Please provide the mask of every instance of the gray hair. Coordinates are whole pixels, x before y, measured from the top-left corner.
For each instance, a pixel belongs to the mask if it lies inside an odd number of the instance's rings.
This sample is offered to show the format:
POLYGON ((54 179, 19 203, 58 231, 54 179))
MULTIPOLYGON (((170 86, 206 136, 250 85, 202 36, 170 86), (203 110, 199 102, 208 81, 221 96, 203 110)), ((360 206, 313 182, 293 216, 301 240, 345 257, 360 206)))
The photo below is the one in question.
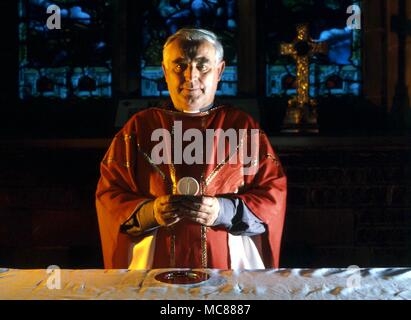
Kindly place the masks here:
POLYGON ((163 48, 163 52, 170 43, 176 40, 191 41, 200 41, 198 42, 206 41, 212 44, 216 50, 216 54, 217 62, 222 62, 224 54, 224 50, 222 45, 215 33, 208 30, 202 29, 188 28, 184 28, 179 30, 174 34, 169 37, 166 41, 163 48))

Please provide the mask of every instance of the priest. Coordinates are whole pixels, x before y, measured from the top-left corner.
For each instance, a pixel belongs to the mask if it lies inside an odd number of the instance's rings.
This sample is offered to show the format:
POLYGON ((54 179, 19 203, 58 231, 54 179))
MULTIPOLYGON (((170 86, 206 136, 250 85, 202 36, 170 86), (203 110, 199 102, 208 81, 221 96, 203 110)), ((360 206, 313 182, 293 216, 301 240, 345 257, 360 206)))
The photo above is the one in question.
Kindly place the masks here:
POLYGON ((246 113, 228 105, 220 105, 215 102, 215 93, 224 70, 223 47, 214 33, 203 29, 181 29, 167 39, 163 49, 163 70, 170 94, 171 100, 163 105, 137 112, 116 135, 101 163, 101 175, 96 192, 96 204, 105 268, 149 269, 154 268, 188 268, 251 269, 278 268, 281 241, 286 205, 286 177, 280 162, 266 135, 260 128, 258 123, 246 113))

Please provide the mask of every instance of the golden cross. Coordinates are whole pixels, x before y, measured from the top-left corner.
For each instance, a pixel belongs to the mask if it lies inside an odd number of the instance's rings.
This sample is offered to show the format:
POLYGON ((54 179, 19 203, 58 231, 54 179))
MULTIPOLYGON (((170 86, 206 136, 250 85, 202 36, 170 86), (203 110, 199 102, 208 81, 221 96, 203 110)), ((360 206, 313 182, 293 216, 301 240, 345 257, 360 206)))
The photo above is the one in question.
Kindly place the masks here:
POLYGON ((326 54, 328 51, 328 45, 324 42, 314 42, 309 36, 308 25, 305 24, 297 26, 297 38, 291 43, 285 43, 281 44, 281 55, 290 55, 296 60, 297 78, 297 95, 294 99, 290 101, 290 104, 297 103, 297 106, 302 107, 313 102, 309 96, 309 85, 310 87, 309 77, 310 65, 309 67, 310 58, 314 55, 320 53, 326 54))

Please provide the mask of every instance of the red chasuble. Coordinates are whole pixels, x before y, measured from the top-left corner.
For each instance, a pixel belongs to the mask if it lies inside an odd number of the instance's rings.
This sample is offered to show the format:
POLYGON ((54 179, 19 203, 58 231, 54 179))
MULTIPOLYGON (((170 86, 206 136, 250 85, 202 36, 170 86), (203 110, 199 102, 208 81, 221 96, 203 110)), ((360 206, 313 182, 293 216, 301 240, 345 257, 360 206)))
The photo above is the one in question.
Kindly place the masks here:
MULTIPOLYGON (((136 113, 115 137, 101 164, 101 177, 98 183, 96 194, 96 203, 105 268, 127 268, 129 261, 128 257, 130 246, 140 239, 133 239, 128 235, 120 232, 120 226, 143 204, 160 196, 176 193, 176 184, 182 177, 192 177, 200 182, 202 194, 209 196, 221 196, 241 199, 245 204, 265 225, 266 232, 259 236, 253 237, 259 245, 261 257, 266 268, 277 268, 279 264, 280 247, 286 206, 286 177, 276 154, 273 150, 266 135, 259 130, 257 161, 229 161, 239 157, 240 150, 245 146, 251 151, 250 143, 255 143, 250 133, 252 129, 259 129, 258 123, 246 113, 235 108, 226 106, 219 106, 205 112, 190 114, 176 111, 171 107, 152 108, 136 113), (158 147, 161 140, 152 136, 154 130, 164 128, 171 135, 171 163, 160 163, 152 157, 153 148, 158 147), (203 144, 202 161, 198 161, 188 164, 186 158, 197 151, 189 147, 194 138, 182 140, 178 133, 181 128, 181 133, 190 133, 187 129, 195 129, 203 135, 203 144), (238 135, 237 146, 231 147, 229 142, 225 144, 224 157, 218 156, 217 146, 229 129, 234 129, 238 134, 242 128, 248 135, 238 135), (214 131, 213 142, 210 152, 206 152, 208 144, 207 133, 214 131), (254 170, 243 170, 254 166, 254 170)), ((188 268, 201 268, 201 225, 184 219, 171 228, 160 227, 157 232, 153 264, 152 268, 170 268, 170 249, 173 234, 175 238, 174 255, 175 267, 188 268)), ((207 268, 230 269, 230 257, 228 243, 228 231, 221 227, 207 227, 207 268)))

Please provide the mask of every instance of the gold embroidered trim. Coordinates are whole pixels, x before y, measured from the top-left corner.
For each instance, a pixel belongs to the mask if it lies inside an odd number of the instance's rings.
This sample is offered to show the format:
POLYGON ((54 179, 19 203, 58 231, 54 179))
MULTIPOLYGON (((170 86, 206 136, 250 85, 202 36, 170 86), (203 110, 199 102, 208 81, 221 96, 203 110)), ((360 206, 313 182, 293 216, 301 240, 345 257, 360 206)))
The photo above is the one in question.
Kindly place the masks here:
POLYGON ((175 245, 176 237, 174 231, 171 233, 170 240, 170 266, 171 268, 175 268, 176 267, 175 254, 175 245))
POLYGON ((279 166, 279 160, 273 155, 269 153, 265 155, 267 156, 266 157, 273 160, 274 161, 276 166, 279 166))
POLYGON ((153 109, 170 114, 174 116, 181 116, 181 115, 189 117, 198 117, 205 116, 209 115, 222 108, 227 107, 223 105, 212 108, 211 110, 195 113, 185 113, 180 111, 168 109, 160 108, 157 107, 153 109))
POLYGON ((169 166, 170 177, 172 186, 172 194, 177 194, 177 186, 176 175, 176 171, 174 166, 173 163, 170 163, 169 166))
MULTIPOLYGON (((113 158, 109 158, 106 160, 101 161, 106 165, 107 165, 114 162, 117 163, 117 162, 118 161, 113 158)), ((131 164, 130 166, 130 162, 126 161, 128 162, 123 163, 122 165, 127 168, 130 168, 131 164)))
POLYGON ((228 163, 235 154, 237 154, 238 150, 243 146, 243 139, 241 139, 235 150, 234 150, 232 154, 228 155, 225 160, 217 165, 207 178, 206 177, 205 184, 206 186, 210 184, 210 183, 215 177, 217 175, 224 165, 228 163))
POLYGON ((138 151, 145 159, 161 176, 163 180, 166 180, 166 176, 165 175, 161 170, 158 165, 155 164, 153 160, 152 160, 148 154, 143 151, 142 150, 139 144, 137 144, 137 149, 138 151))
POLYGON ((126 142, 130 141, 133 137, 133 135, 129 135, 125 134, 123 136, 123 140, 126 142))
POLYGON ((103 159, 103 161, 102 162, 106 165, 110 164, 108 163, 116 162, 116 160, 112 158, 107 158, 109 159, 103 159))
MULTIPOLYGON (((202 252, 201 259, 202 268, 204 268, 204 269, 208 267, 208 263, 207 246, 207 227, 205 226, 201 226, 201 248, 202 252)), ((200 182, 200 195, 204 195, 205 186, 205 182, 204 177, 205 176, 201 175, 200 182)))
MULTIPOLYGON (((170 248, 170 267, 174 268, 176 266, 175 249, 176 236, 175 233, 173 226, 171 229, 170 248)), ((173 196, 177 193, 176 172, 174 165, 170 162, 169 167, 170 176, 172 191, 173 196)))
POLYGON ((201 260, 202 268, 206 269, 208 264, 207 247, 207 226, 202 225, 201 228, 201 247, 202 253, 201 260))

